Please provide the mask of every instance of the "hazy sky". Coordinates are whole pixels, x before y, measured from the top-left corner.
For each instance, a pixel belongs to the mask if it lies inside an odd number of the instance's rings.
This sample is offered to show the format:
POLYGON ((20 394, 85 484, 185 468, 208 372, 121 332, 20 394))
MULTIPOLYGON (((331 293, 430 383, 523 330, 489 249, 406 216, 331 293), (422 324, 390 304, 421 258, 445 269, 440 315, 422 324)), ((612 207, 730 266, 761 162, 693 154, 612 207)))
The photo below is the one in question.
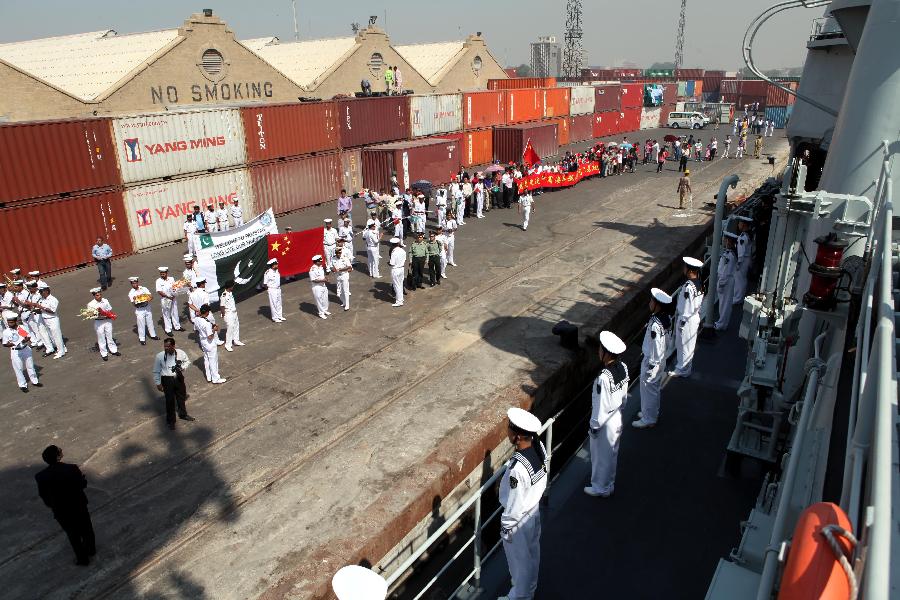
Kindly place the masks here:
MULTIPOLYGON (((345 0, 337 2, 297 0, 298 20, 302 39, 350 35, 351 22, 367 23, 369 15, 377 15, 395 44, 458 39, 480 30, 498 59, 507 66, 529 62, 529 43, 539 35, 555 35, 562 41, 566 2, 562 0, 522 0, 518 2, 469 0, 436 3, 425 0, 345 0)), ((232 27, 239 39, 275 35, 284 40, 294 39, 290 0, 196 0, 196 4, 173 0, 151 0, 143 2, 128 0, 0 0, 0 42, 12 41, 106 29, 126 33, 178 27, 190 13, 210 7, 232 27)), ((617 65, 626 60, 641 65, 672 60, 680 5, 679 0, 584 0, 584 42, 588 65, 617 65)), ((684 66, 735 70, 743 65, 739 46, 749 21, 776 0, 688 0, 684 66)), ((822 9, 797 9, 776 16, 763 29, 754 46, 754 57, 761 68, 801 66, 805 56, 805 42, 812 20, 822 14, 822 9)))

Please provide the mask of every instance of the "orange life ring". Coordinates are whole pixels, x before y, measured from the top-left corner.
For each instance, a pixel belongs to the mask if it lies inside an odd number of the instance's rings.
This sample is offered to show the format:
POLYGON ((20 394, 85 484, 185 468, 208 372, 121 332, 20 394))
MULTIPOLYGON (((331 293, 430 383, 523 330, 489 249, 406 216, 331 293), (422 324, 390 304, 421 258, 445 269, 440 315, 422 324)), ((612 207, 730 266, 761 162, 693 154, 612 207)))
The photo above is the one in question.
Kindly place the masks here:
MULTIPOLYGON (((847 600, 850 596, 851 586, 847 576, 822 533, 823 527, 834 524, 852 532, 849 519, 840 507, 835 504, 822 502, 813 504, 802 512, 796 525, 777 600, 847 600)), ((849 540, 838 536, 838 542, 847 557, 851 556, 852 549, 849 540)))

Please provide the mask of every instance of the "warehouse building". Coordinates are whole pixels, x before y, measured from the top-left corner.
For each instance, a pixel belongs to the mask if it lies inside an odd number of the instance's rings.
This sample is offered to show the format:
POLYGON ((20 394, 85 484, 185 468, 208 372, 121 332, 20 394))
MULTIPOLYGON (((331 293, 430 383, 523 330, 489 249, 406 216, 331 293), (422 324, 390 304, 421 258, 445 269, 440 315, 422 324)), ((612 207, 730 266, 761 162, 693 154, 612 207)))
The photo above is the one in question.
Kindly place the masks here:
POLYGON ((481 31, 460 41, 396 46, 396 51, 425 78, 435 93, 442 93, 486 89, 488 80, 507 78, 507 74, 491 53, 481 36, 481 31))
POLYGON ((305 91, 234 39, 234 32, 208 10, 192 16, 178 29, 121 35, 109 30, 5 44, 0 44, 0 86, 7 91, 0 99, 0 119, 17 121, 100 115, 147 113, 186 107, 196 107, 243 102, 296 101, 305 91))

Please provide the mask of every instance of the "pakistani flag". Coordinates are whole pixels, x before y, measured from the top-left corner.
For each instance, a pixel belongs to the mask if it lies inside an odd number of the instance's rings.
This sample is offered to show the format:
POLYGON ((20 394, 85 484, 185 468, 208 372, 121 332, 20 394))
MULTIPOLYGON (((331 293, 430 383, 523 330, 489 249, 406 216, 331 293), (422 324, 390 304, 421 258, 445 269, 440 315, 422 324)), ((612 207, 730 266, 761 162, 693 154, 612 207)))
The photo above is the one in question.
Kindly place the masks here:
POLYGON ((229 280, 235 281, 235 292, 253 288, 260 282, 267 268, 268 252, 267 235, 277 233, 277 228, 272 210, 270 209, 241 227, 222 232, 200 235, 200 248, 197 253, 197 264, 200 274, 207 279, 206 287, 212 298, 217 298, 219 289, 229 280))

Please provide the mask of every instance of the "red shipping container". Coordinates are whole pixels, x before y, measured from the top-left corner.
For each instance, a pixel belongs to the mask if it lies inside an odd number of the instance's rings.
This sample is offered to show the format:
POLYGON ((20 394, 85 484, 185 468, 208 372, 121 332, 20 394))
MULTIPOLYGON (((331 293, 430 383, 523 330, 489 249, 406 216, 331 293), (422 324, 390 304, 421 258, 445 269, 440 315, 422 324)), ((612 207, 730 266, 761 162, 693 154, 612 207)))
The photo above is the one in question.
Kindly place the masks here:
POLYGON ((592 139, 593 137, 593 124, 594 116, 592 112, 587 114, 579 115, 569 117, 569 139, 570 143, 575 143, 592 139))
POLYGON ((696 68, 679 68, 681 69, 676 69, 675 74, 677 80, 696 79, 703 77, 704 73, 704 69, 696 68))
POLYGON ((502 163, 512 162, 517 163, 521 162, 526 143, 530 140, 534 149, 542 159, 559 153, 559 145, 557 135, 557 125, 551 122, 539 122, 497 127, 493 129, 493 148, 494 158, 502 163))
POLYGON ((27 271, 35 268, 46 274, 93 264, 91 250, 98 236, 103 236, 117 257, 130 255, 133 251, 132 243, 127 224, 121 188, 115 188, 62 198, 19 202, 0 209, 0 254, 5 262, 3 271, 18 265, 27 271), (39 238, 32 238, 37 233, 39 238))
POLYGON ((510 124, 531 121, 535 121, 543 118, 544 111, 543 100, 543 90, 539 89, 522 89, 520 90, 510 90, 506 91, 506 100, 505 104, 506 112, 506 123, 510 124))
POLYGON ((416 181, 425 179, 435 184, 447 183, 451 175, 458 171, 460 164, 460 145, 456 140, 431 138, 374 146, 363 149, 362 155, 364 183, 371 189, 390 189, 390 176, 395 172, 401 187, 406 188, 416 181))
POLYGON ((644 85, 641 83, 629 83, 621 85, 621 109, 632 108, 639 108, 643 107, 644 95, 644 85))
POLYGON ((601 113, 595 113, 593 117, 593 138, 599 138, 608 137, 616 134, 619 130, 619 125, 620 113, 613 111, 601 113))
POLYGON ((468 92, 463 94, 463 129, 476 129, 498 125, 505 124, 506 115, 505 104, 505 93, 501 91, 484 91, 480 92, 468 92))
POLYGON ((248 163, 254 163, 278 158, 310 154, 336 150, 339 144, 339 132, 337 128, 336 105, 332 102, 316 102, 314 103, 293 103, 289 104, 248 106, 241 108, 241 116, 244 125, 248 163))
POLYGON ((463 167, 468 167, 490 163, 493 158, 493 133, 492 129, 481 129, 483 130, 468 131, 463 134, 463 147, 461 160, 463 167))
POLYGON ((629 68, 613 68, 614 79, 631 78, 640 77, 644 74, 641 69, 629 68))
POLYGON ((552 119, 547 119, 546 122, 557 124, 557 137, 558 145, 562 147, 567 145, 570 143, 569 122, 569 117, 559 117, 552 119))
MULTIPOLYGON (((774 85, 767 85, 766 99, 765 106, 786 106, 794 103, 795 96, 774 85)), ((797 89, 797 82, 782 82, 781 84, 793 90, 797 89)))
POLYGON ((550 88, 543 91, 544 118, 567 116, 569 114, 570 106, 570 88, 550 88))
POLYGON ((107 188, 121 184, 111 133, 109 119, 71 120, 0 124, 0 203, 9 203, 23 200, 74 193, 97 188, 107 188))
POLYGON ((664 91, 663 96, 663 104, 666 105, 674 104, 676 102, 677 88, 677 84, 672 83, 663 84, 664 91))
POLYGON ((541 78, 539 77, 521 77, 523 78, 499 79, 489 79, 487 87, 490 90, 506 90, 532 88, 555 88, 557 84, 556 78, 550 77, 541 78))
POLYGON ((616 79, 614 69, 594 68, 582 69, 581 73, 582 77, 591 80, 608 81, 616 79))
POLYGON ((619 130, 622 132, 628 132, 639 131, 640 126, 642 108, 623 108, 620 114, 619 125, 619 130))
MULTIPOLYGON (((334 200, 339 196, 341 186, 341 162, 339 153, 332 153, 284 160, 279 160, 251 165, 250 170, 251 183, 257 207, 271 207, 276 214, 282 214, 334 200)), ((351 193, 359 190, 347 190, 351 193)))
POLYGON ((595 112, 619 111, 621 107, 622 97, 622 85, 618 84, 603 85, 595 86, 595 112))
POLYGON ((758 80, 723 79, 721 83, 721 92, 726 93, 753 96, 761 96, 765 98, 769 85, 766 81, 758 80))
POLYGON ((341 100, 337 102, 337 118, 339 123, 342 148, 362 146, 408 138, 410 130, 409 125, 409 96, 390 96, 388 97, 373 97, 341 100))

